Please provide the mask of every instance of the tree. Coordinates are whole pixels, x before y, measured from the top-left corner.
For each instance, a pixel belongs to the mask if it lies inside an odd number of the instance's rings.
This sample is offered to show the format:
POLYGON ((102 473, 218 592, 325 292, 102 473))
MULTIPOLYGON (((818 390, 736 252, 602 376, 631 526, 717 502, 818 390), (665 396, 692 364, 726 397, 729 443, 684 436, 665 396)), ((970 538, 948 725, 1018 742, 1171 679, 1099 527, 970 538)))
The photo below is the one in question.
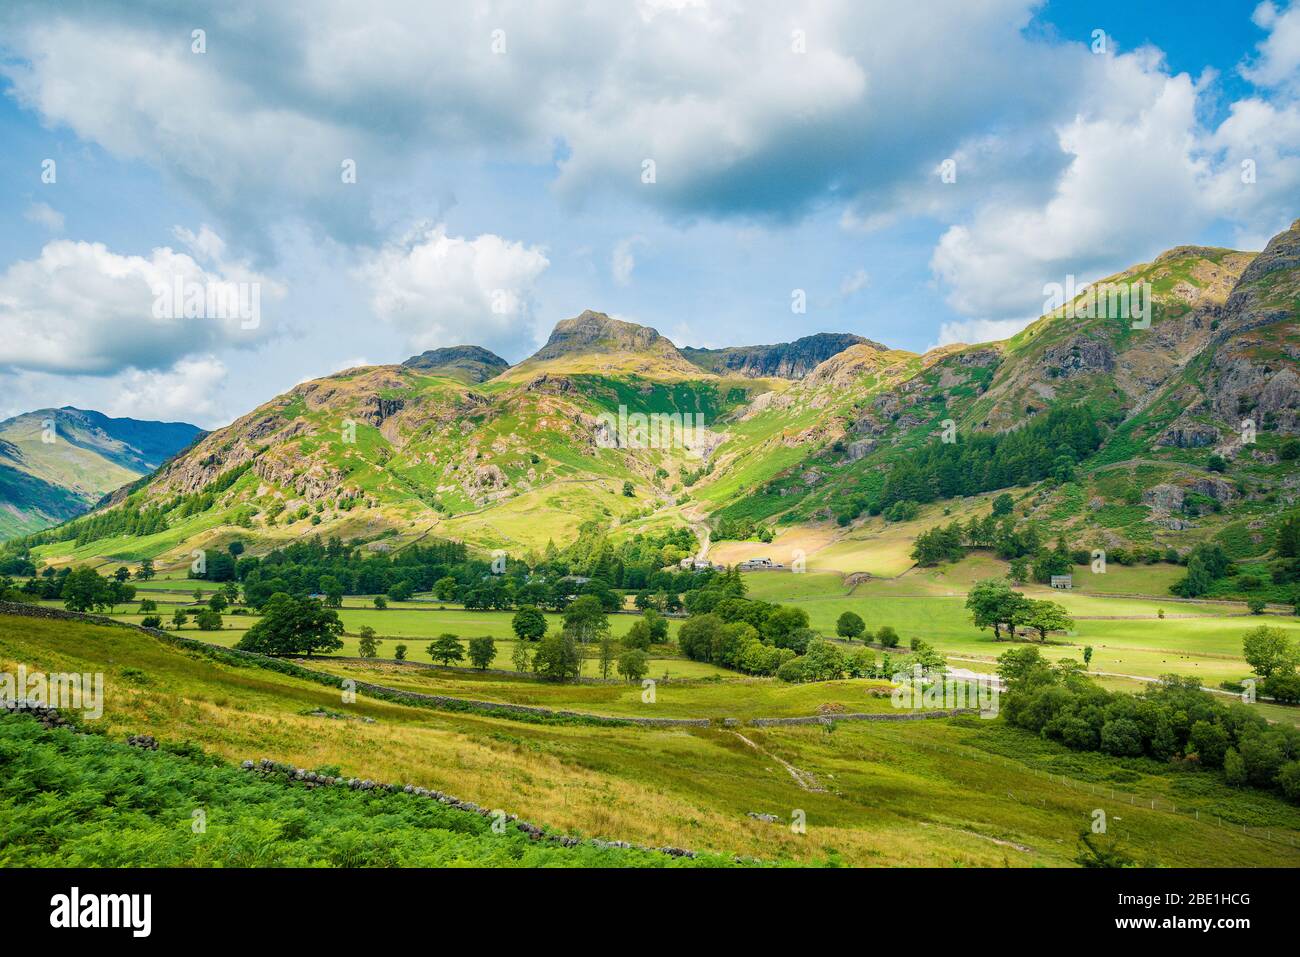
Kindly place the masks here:
POLYGON ((386 596, 381 594, 374 597, 373 600, 374 607, 379 610, 383 610, 387 608, 388 604, 386 596))
POLYGON ((635 497, 635 490, 632 481, 624 481, 622 489, 622 494, 627 497, 635 497))
POLYGON ((865 622, 857 613, 850 611, 845 611, 839 617, 836 628, 837 635, 851 640, 860 638, 865 630, 865 622))
POLYGON ((372 658, 377 657, 378 649, 378 644, 382 641, 376 637, 376 633, 373 627, 366 625, 362 625, 358 631, 359 639, 359 653, 362 658, 372 658))
POLYGON ((222 630, 223 625, 222 617, 220 613, 210 608, 203 608, 196 614, 195 619, 196 625, 199 630, 206 631, 222 630))
POLYGON ((101 609, 107 606, 107 584, 93 568, 82 566, 73 569, 64 579, 61 594, 66 609, 76 612, 86 612, 95 609, 101 609))
POLYGON ((125 582, 130 579, 131 574, 129 570, 124 566, 119 566, 114 573, 113 577, 119 582, 125 582))
POLYGON ((536 641, 541 639, 545 634, 548 628, 548 623, 543 613, 536 606, 528 605, 519 609, 512 618, 512 628, 517 638, 521 641, 536 641))
POLYGON ((263 605, 262 616, 237 643, 236 648, 274 656, 305 654, 309 657, 319 651, 334 651, 342 647, 343 626, 335 610, 326 608, 315 598, 295 598, 283 592, 277 592, 263 605))
POLYGON ((1038 632, 1040 641, 1046 641, 1047 632, 1068 630, 1074 628, 1074 622, 1063 607, 1056 602, 1045 600, 1027 600, 1024 606, 1022 615, 1018 619, 1018 623, 1038 632))
POLYGON ((225 611, 229 604, 228 600, 224 592, 215 592, 208 600, 208 608, 219 614, 225 611))
POLYGON ((977 582, 969 593, 964 606, 971 612, 973 624, 982 629, 992 627, 997 640, 1001 640, 1001 631, 1004 626, 1012 630, 1017 619, 1023 613, 1024 599, 1023 594, 1013 591, 1005 580, 992 579, 977 582))
POLYGON ((654 608, 647 608, 642 617, 649 630, 652 644, 661 644, 666 642, 668 638, 669 624, 667 619, 654 608))
POLYGON ((1263 691, 1265 695, 1285 704, 1295 704, 1300 702, 1300 674, 1293 670, 1277 670, 1263 682, 1263 691))
POLYGON ((457 636, 450 633, 443 633, 427 646, 426 651, 432 661, 439 661, 445 665, 449 665, 454 661, 461 661, 464 657, 464 651, 457 636))
POLYGON ((444 576, 435 583, 433 591, 437 600, 444 602, 455 601, 458 589, 458 582, 454 577, 448 576, 444 576))
POLYGON ((623 642, 626 647, 642 650, 648 650, 652 643, 650 628, 644 620, 636 620, 624 637, 623 642))
POLYGON ((173 612, 172 621, 174 627, 178 630, 185 625, 188 619, 188 613, 183 609, 178 608, 173 612))
POLYGON ((893 648, 899 645, 899 637, 896 631, 892 626, 886 625, 882 625, 878 630, 876 634, 876 640, 883 648, 893 648))
POLYGON ((240 540, 233 540, 228 544, 227 548, 230 555, 237 558, 245 552, 245 546, 240 540))
POLYGON ((600 600, 594 595, 582 595, 566 608, 564 614, 564 628, 566 632, 571 632, 576 640, 584 644, 604 637, 609 631, 608 617, 600 600))
POLYGON ((1264 599, 1255 597, 1249 600, 1247 604, 1249 610, 1252 615, 1262 615, 1266 608, 1266 603, 1264 599))
POLYGON ((148 615, 143 618, 141 622, 141 627, 152 629, 162 629, 162 620, 160 616, 156 615, 148 615))
POLYGON ((611 670, 614 668, 618 649, 617 644, 613 638, 608 633, 601 637, 598 643, 598 661, 602 679, 608 680, 611 670))
POLYGON ((993 500, 992 507, 992 514, 999 517, 1010 514, 1014 506, 1014 501, 1012 497, 1009 493, 1002 493, 993 500))
POLYGON ((395 646, 394 655, 395 660, 402 661, 406 659, 407 647, 405 644, 399 644, 395 646))
POLYGON ((1244 785, 1247 781, 1247 776, 1245 763, 1239 751, 1235 748, 1229 747, 1225 752, 1223 764, 1225 779, 1228 784, 1237 787, 1244 785))
POLYGON ((136 592, 133 586, 116 579, 111 579, 104 582, 104 602, 111 612, 115 611, 117 605, 133 601, 136 592))
POLYGON ((324 603, 326 607, 335 608, 341 608, 344 594, 344 587, 334 575, 322 575, 318 582, 319 591, 325 596, 324 603))
POLYGON ((642 679, 647 674, 649 666, 649 658, 645 651, 637 648, 627 648, 621 654, 618 659, 617 669, 620 676, 631 682, 636 682, 642 679))
POLYGON ((577 641, 568 630, 546 636, 539 643, 533 661, 533 670, 540 676, 557 681, 565 681, 576 679, 580 674, 582 658, 577 641))
POLYGON ((468 645, 469 659, 472 665, 481 670, 486 670, 495 658, 497 654, 494 639, 490 636, 478 636, 470 639, 468 645))
POLYGON ((140 581, 147 581, 152 579, 155 575, 154 563, 149 557, 141 560, 139 567, 136 572, 136 578, 140 581))
POLYGON ((1220 723, 1203 720, 1197 720, 1190 729, 1187 748, 1188 752, 1196 754, 1201 764, 1207 767, 1216 768, 1223 766, 1226 753, 1231 742, 1228 732, 1220 723))
POLYGON ((142 599, 137 613, 144 614, 152 613, 157 611, 157 602, 151 599, 142 599))
POLYGON ((527 644, 521 641, 515 643, 512 653, 512 663, 515 670, 521 673, 525 673, 531 670, 531 653, 527 644))
POLYGON ((1259 626, 1246 632, 1243 636, 1243 657, 1259 677, 1267 679, 1276 671, 1293 669, 1300 659, 1296 647, 1291 644, 1285 631, 1271 626, 1259 626))
POLYGON ((387 596, 390 600, 397 601, 406 601, 410 599, 414 592, 414 588, 410 581, 406 580, 402 580, 391 585, 387 592, 387 596))
POLYGON ((1085 668, 1089 667, 1093 654, 1093 646, 1088 645, 1083 648, 1082 655, 1085 668))
POLYGON ((239 584, 231 580, 223 585, 222 591, 229 605, 233 605, 239 601, 239 584))

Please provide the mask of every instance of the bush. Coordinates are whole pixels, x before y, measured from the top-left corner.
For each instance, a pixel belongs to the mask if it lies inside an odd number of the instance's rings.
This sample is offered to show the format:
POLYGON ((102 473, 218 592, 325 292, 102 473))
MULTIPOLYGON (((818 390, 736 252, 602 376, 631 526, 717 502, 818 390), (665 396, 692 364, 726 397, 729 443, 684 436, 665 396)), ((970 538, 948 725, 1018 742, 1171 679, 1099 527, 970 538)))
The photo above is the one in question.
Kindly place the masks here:
POLYGON ((876 640, 883 648, 893 648, 898 646, 900 642, 899 636, 894 628, 888 625, 882 625, 878 630, 876 634, 876 640))
POLYGON ((778 668, 776 676, 779 680, 790 683, 799 683, 804 681, 803 659, 799 658, 794 658, 785 662, 778 668))

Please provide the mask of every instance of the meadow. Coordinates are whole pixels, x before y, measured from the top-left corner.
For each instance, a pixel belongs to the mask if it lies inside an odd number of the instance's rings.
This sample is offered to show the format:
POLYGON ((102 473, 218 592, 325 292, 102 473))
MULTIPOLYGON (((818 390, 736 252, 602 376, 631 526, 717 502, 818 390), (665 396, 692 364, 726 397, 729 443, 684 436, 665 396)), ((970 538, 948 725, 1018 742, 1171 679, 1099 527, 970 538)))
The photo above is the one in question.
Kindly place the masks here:
MULTIPOLYGON (((1071 865, 1094 808, 1111 806, 1106 790, 1174 801, 1184 810, 1200 810, 1203 820, 1125 803, 1111 831, 1137 862, 1165 866, 1300 865, 1300 849, 1208 823, 1221 816, 1226 824, 1300 829, 1300 811, 1267 793, 1234 791, 1209 772, 1181 772, 1145 759, 1116 760, 1070 751, 995 721, 965 718, 887 723, 845 722, 787 728, 655 728, 519 721, 468 712, 444 712, 361 696, 347 704, 334 688, 256 667, 239 667, 126 628, 0 616, 0 668, 106 673, 105 715, 94 725, 109 741, 145 732, 172 746, 187 742, 226 762, 266 757, 300 766, 434 788, 574 834, 795 862, 870 865, 998 866, 1071 865), (750 817, 750 812, 775 816, 771 822, 750 817), (1062 786, 1060 774, 1081 786, 1062 786)), ((619 688, 576 686, 553 692, 530 682, 519 694, 592 695, 591 707, 636 707, 619 688)), ((806 686, 789 691, 791 710, 838 697, 845 689, 806 686)), ((727 709, 710 701, 713 686, 682 687, 700 711, 727 709)), ((288 823, 279 809, 266 805, 263 835, 271 841, 288 823)), ((409 668, 405 681, 471 682, 409 668)), ((659 703, 687 710, 670 684, 660 688, 659 703)), ((155 816, 188 834, 189 820, 163 810, 155 816)), ((0 829, 23 821, 12 806, 0 809, 0 829)), ((766 695, 747 682, 724 691, 766 695)), ((754 704, 765 709, 783 704, 774 697, 754 704)), ((501 680, 483 675, 484 689, 501 680)))

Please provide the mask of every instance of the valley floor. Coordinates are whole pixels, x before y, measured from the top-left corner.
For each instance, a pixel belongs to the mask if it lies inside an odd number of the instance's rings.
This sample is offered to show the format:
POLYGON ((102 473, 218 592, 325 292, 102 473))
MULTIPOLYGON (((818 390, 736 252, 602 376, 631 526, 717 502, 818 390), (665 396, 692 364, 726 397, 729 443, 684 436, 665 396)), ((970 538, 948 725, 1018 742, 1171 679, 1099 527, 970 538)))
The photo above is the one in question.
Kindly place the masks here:
MULTIPOLYGON (((104 672, 105 714, 95 725, 111 738, 150 733, 166 743, 187 741, 229 762, 266 757, 308 768, 337 768, 341 774, 430 787, 574 834, 781 861, 867 865, 1004 866, 1071 865, 1095 808, 1109 809, 1113 833, 1139 863, 1166 866, 1300 866, 1300 810, 1268 794, 1230 789, 1211 773, 1178 772, 1144 759, 1121 760, 1072 752, 997 722, 968 717, 885 723, 845 721, 794 727, 659 728, 516 720, 471 712, 439 711, 358 695, 354 704, 343 703, 338 689, 258 667, 239 667, 127 628, 0 616, 0 670, 12 672, 20 664, 47 672, 104 672)), ((777 709, 797 713, 827 702, 867 710, 871 681, 780 688, 773 682, 728 680, 661 684, 654 705, 612 686, 546 686, 495 676, 472 677, 371 663, 354 666, 359 679, 504 700, 507 696, 595 712, 634 713, 636 708, 714 717, 777 709)), ((329 670, 346 674, 353 665, 332 661, 329 670)))

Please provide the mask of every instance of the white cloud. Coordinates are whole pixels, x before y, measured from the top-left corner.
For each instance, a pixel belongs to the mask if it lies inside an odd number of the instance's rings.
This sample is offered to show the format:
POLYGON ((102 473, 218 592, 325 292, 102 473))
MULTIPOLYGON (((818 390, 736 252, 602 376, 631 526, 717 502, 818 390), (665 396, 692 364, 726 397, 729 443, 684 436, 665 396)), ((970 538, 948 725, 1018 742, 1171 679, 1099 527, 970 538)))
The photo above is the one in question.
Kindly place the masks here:
POLYGON ((1288 88, 1293 93, 1300 93, 1300 4, 1293 2, 1282 12, 1273 2, 1262 2, 1255 9, 1251 19, 1257 26, 1268 31, 1269 35, 1258 47, 1258 56, 1252 61, 1242 64, 1239 73, 1256 86, 1267 88, 1288 88))
MULTIPOLYGON (((180 282, 182 291, 226 289, 228 283, 244 283, 251 315, 255 292, 262 306, 284 295, 280 285, 241 264, 200 256, 206 266, 191 256, 168 247, 154 248, 147 257, 114 253, 103 244, 58 240, 46 243, 37 259, 17 261, 0 274, 0 368, 108 375, 131 368, 155 370, 168 367, 184 356, 225 346, 250 346, 266 338, 270 325, 263 314, 256 328, 236 314, 221 318, 174 318, 182 312, 156 308, 160 295, 174 291, 180 282)), ((209 232, 204 240, 210 253, 216 239, 209 232)))
POLYGON ((131 370, 123 374, 103 392, 108 399, 106 407, 99 409, 109 415, 168 421, 184 421, 198 424, 212 421, 223 407, 223 389, 227 375, 225 364, 213 356, 202 356, 180 360, 169 370, 131 370))
POLYGON ((442 226, 420 228, 400 243, 391 244, 371 255, 357 273, 370 286, 373 311, 378 317, 399 327, 413 350, 469 343, 497 349, 517 345, 521 339, 537 337, 532 310, 533 285, 550 264, 544 250, 487 233, 472 239, 448 236, 442 226))
POLYGON ((953 344, 975 344, 1002 340, 1014 335, 1032 322, 1035 317, 1001 320, 975 319, 956 322, 946 322, 942 324, 936 341, 927 348, 931 349, 953 344))
POLYGON ((864 289, 869 283, 870 277, 864 268, 859 268, 850 274, 845 276, 841 282, 840 291, 841 297, 847 298, 864 289))
POLYGON ((24 219, 43 228, 52 233, 62 232, 65 222, 64 215, 44 202, 34 202, 24 211, 24 219))
POLYGON ((1009 133, 1060 112, 1077 80, 1070 49, 1037 42, 1023 34, 1037 0, 956 0, 902 8, 889 0, 778 0, 638 3, 632 16, 625 4, 504 0, 487 16, 474 4, 430 5, 419 0, 375 0, 359 22, 354 4, 341 0, 264 4, 253 17, 216 0, 171 9, 115 0, 61 10, 57 19, 32 0, 10 0, 0 22, 7 58, 0 66, 19 104, 115 153, 161 167, 241 231, 263 231, 284 210, 357 236, 373 232, 370 204, 430 157, 482 155, 558 166, 556 190, 576 203, 607 190, 677 214, 793 216, 831 198, 877 213, 923 194, 933 165, 993 129, 1009 133), (189 52, 193 24, 210 23, 206 54, 189 52), (338 164, 347 157, 358 160, 358 185, 341 186, 338 164), (653 187, 641 183, 641 163, 654 158, 659 174, 653 187), (492 52, 494 29, 505 31, 505 53, 492 52))
POLYGON ((636 246, 643 244, 644 240, 638 236, 633 236, 618 241, 614 247, 611 259, 611 272, 615 282, 621 285, 626 285, 630 280, 636 264, 634 250, 636 246))
POLYGON ((989 202, 944 233, 933 253, 931 267, 946 289, 949 304, 960 313, 1004 319, 1020 316, 1042 305, 1045 282, 1063 283, 1069 274, 1088 282, 1149 259, 1174 243, 1170 237, 1193 237, 1220 217, 1236 223, 1239 235, 1254 240, 1283 228, 1294 215, 1294 196, 1300 187, 1300 113, 1255 99, 1236 102, 1219 128, 1207 131, 1197 119, 1213 76, 1195 82, 1185 74, 1169 76, 1158 51, 1143 49, 1130 54, 1100 57, 1089 83, 1088 108, 1057 128, 1058 150, 1068 162, 1045 201, 989 202), (1250 157, 1258 162, 1258 182, 1243 183, 1241 161, 1250 157))

